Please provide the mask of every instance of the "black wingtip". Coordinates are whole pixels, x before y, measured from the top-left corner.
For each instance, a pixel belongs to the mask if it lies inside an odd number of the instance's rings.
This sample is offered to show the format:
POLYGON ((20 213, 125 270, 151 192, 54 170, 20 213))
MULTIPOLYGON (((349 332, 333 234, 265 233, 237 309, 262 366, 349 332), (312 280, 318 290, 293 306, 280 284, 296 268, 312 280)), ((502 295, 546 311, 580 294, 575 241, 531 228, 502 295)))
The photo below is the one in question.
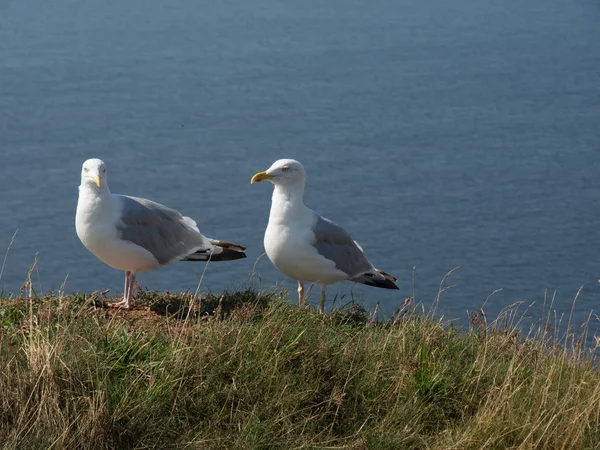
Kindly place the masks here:
POLYGON ((245 252, 223 248, 223 251, 221 253, 212 255, 210 259, 212 261, 228 261, 233 260, 242 259, 247 257, 245 252))
POLYGON ((373 279, 365 282, 364 283, 364 284, 380 288, 396 290, 399 290, 399 287, 393 282, 387 279, 381 280, 377 280, 373 279))
POLYGON ((211 258, 212 261, 226 261, 247 258, 245 253, 246 247, 226 241, 220 240, 211 240, 212 244, 218 246, 220 251, 213 254, 211 258))
POLYGON ((183 259, 185 261, 209 261, 214 262, 225 261, 229 261, 246 258, 247 256, 244 252, 236 251, 234 250, 225 249, 220 253, 211 255, 205 252, 201 252, 195 253, 183 259))
POLYGON ((379 270, 373 271, 366 272, 355 278, 353 278, 353 281, 370 286, 387 289, 399 290, 398 286, 395 284, 396 278, 389 275, 381 272, 379 270))
POLYGON ((202 250, 187 256, 183 261, 190 261, 194 262, 203 261, 209 261, 213 262, 224 261, 228 261, 246 258, 247 256, 244 252, 237 249, 221 248, 219 253, 216 253, 211 255, 209 251, 205 250, 202 250))

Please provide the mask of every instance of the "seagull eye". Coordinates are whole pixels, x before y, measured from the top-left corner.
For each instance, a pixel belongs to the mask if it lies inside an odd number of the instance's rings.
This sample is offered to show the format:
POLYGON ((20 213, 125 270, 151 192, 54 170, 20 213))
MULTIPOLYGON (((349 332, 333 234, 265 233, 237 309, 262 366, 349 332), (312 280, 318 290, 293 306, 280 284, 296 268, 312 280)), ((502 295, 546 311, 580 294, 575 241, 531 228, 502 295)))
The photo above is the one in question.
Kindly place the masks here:
POLYGON ((289 168, 287 167, 283 167, 281 170, 284 172, 288 172, 289 170, 289 168))
POLYGON ((88 169, 86 168, 82 169, 85 171, 83 172, 88 172, 88 169))
POLYGON ((102 172, 105 173, 106 173, 106 168, 104 168, 102 172))

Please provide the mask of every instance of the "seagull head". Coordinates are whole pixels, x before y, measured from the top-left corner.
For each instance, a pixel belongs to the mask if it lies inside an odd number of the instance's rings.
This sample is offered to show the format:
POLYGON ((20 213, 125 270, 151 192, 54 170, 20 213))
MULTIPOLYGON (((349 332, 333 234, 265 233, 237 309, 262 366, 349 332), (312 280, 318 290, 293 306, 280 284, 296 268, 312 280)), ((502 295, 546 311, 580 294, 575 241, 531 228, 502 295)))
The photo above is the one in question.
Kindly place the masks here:
POLYGON ((292 159, 281 159, 274 162, 269 169, 263 172, 259 172, 252 177, 251 183, 257 183, 263 181, 269 181, 275 185, 279 185, 283 186, 301 183, 303 184, 305 179, 305 173, 304 168, 300 162, 292 159))
POLYGON ((107 181, 107 172, 105 164, 102 160, 94 158, 85 161, 82 166, 81 179, 81 185, 96 186, 94 187, 101 188, 106 185, 107 181))

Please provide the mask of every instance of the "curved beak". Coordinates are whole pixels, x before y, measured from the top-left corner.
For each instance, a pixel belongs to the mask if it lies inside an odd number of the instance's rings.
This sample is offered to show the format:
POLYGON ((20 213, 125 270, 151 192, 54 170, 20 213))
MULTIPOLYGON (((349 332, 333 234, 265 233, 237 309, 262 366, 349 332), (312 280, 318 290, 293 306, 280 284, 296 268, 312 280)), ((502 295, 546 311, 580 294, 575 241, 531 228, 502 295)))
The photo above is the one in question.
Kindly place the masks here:
POLYGON ((257 183, 265 180, 269 180, 273 178, 273 176, 268 174, 265 172, 259 172, 254 175, 251 180, 251 184, 257 183))
POLYGON ((101 180, 99 176, 100 175, 96 175, 92 177, 92 178, 95 184, 99 187, 101 187, 101 180))

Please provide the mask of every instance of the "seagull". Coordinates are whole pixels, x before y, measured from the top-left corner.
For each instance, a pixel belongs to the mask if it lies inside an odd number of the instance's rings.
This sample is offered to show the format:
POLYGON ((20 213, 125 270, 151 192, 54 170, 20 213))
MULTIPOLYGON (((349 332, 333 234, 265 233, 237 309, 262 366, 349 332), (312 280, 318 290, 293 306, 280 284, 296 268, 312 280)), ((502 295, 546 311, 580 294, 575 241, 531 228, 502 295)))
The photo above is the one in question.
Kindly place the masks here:
POLYGON ((107 181, 107 171, 105 163, 99 159, 89 159, 83 163, 76 215, 76 231, 79 238, 86 248, 103 262, 111 267, 125 272, 125 286, 123 300, 110 306, 126 310, 133 309, 132 294, 137 274, 180 261, 223 261, 245 258, 245 247, 225 241, 210 239, 200 233, 195 221, 172 209, 150 200, 123 195, 111 194, 107 181))
POLYGON ((361 246, 342 228, 332 221, 319 215, 304 205, 303 198, 305 186, 305 170, 301 163, 292 159, 279 159, 268 170, 255 174, 251 180, 251 184, 269 180, 274 186, 270 215, 264 238, 264 245, 267 255, 276 268, 285 275, 298 281, 299 304, 304 305, 304 282, 316 283, 321 287, 320 310, 323 314, 327 285, 346 280, 386 289, 399 289, 394 283, 397 279, 376 268, 367 258, 361 246))

